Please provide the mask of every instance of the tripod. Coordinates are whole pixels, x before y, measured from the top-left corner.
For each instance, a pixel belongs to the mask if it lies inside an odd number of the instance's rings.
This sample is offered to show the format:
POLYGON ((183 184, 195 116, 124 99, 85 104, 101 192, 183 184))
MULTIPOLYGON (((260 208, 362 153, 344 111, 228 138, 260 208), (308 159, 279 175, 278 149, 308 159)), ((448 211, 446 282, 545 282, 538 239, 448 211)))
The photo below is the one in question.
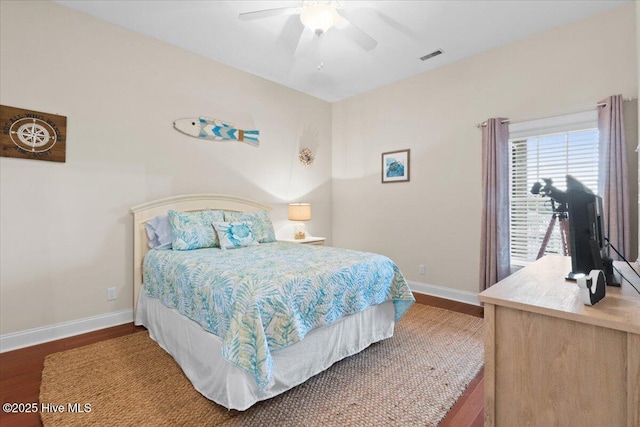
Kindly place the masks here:
POLYGON ((562 203, 560 207, 556 208, 554 201, 552 200, 553 213, 552 218, 548 226, 540 248, 536 259, 539 259, 543 256, 547 246, 552 232, 557 221, 559 224, 562 250, 564 256, 570 255, 570 247, 568 246, 569 236, 569 228, 567 211, 565 203, 562 203))

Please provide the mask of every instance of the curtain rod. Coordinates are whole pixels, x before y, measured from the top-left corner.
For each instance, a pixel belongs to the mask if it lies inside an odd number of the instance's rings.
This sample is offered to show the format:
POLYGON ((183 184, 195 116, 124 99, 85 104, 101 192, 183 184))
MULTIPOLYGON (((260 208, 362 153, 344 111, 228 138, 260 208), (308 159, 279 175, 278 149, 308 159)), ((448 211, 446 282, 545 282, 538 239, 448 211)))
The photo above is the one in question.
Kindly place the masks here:
MULTIPOLYGON (((607 103, 598 103, 597 105, 591 106, 575 109, 557 112, 556 113, 538 116, 532 116, 519 118, 511 120, 507 119, 500 122, 502 123, 516 123, 547 118, 565 115, 588 111, 595 109, 599 107, 603 107, 607 105, 607 103)), ((486 126, 487 122, 486 121, 476 125, 477 128, 481 128, 486 126)), ((628 98, 622 100, 625 102, 629 102, 634 100, 637 98, 628 98)))

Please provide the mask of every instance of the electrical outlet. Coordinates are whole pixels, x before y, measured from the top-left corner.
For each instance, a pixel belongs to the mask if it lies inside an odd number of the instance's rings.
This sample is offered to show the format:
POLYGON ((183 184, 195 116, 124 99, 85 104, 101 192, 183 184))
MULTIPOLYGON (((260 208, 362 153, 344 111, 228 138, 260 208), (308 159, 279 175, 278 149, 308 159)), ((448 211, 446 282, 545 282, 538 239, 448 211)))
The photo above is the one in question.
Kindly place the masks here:
POLYGON ((420 275, 424 275, 426 274, 425 265, 421 265, 423 264, 419 265, 419 273, 420 275))
POLYGON ((110 300, 115 300, 117 297, 117 292, 116 287, 111 287, 107 289, 107 300, 112 301, 110 300))

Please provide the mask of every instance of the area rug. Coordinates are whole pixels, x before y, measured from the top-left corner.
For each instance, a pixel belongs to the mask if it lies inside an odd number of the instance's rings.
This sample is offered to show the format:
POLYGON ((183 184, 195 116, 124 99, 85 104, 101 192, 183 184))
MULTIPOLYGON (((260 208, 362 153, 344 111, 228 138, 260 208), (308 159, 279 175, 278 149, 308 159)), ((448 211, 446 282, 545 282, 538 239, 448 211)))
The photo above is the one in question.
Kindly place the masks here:
POLYGON ((202 397, 194 388, 171 357, 143 332, 130 335, 51 355, 46 358, 40 392, 41 405, 50 405, 40 415, 45 426, 300 426, 437 426, 481 368, 483 361, 482 319, 421 304, 415 304, 397 325, 394 336, 341 361, 304 383, 274 398, 258 403, 244 412, 230 411, 202 397))

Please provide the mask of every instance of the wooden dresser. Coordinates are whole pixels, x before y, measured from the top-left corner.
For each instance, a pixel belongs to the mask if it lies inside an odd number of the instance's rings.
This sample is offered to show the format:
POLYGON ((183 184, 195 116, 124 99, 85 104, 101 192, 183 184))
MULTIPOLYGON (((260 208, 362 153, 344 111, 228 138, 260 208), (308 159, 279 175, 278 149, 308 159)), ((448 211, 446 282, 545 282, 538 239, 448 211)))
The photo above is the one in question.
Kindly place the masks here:
MULTIPOLYGON (((605 426, 640 427, 640 295, 625 281, 620 288, 607 287, 605 298, 594 306, 585 306, 581 301, 576 283, 563 279, 571 267, 570 258, 561 256, 546 256, 479 294, 479 300, 485 304, 485 366, 484 371, 485 393, 484 412, 485 426, 605 426)), ((628 275, 639 290, 639 278, 628 275)))

